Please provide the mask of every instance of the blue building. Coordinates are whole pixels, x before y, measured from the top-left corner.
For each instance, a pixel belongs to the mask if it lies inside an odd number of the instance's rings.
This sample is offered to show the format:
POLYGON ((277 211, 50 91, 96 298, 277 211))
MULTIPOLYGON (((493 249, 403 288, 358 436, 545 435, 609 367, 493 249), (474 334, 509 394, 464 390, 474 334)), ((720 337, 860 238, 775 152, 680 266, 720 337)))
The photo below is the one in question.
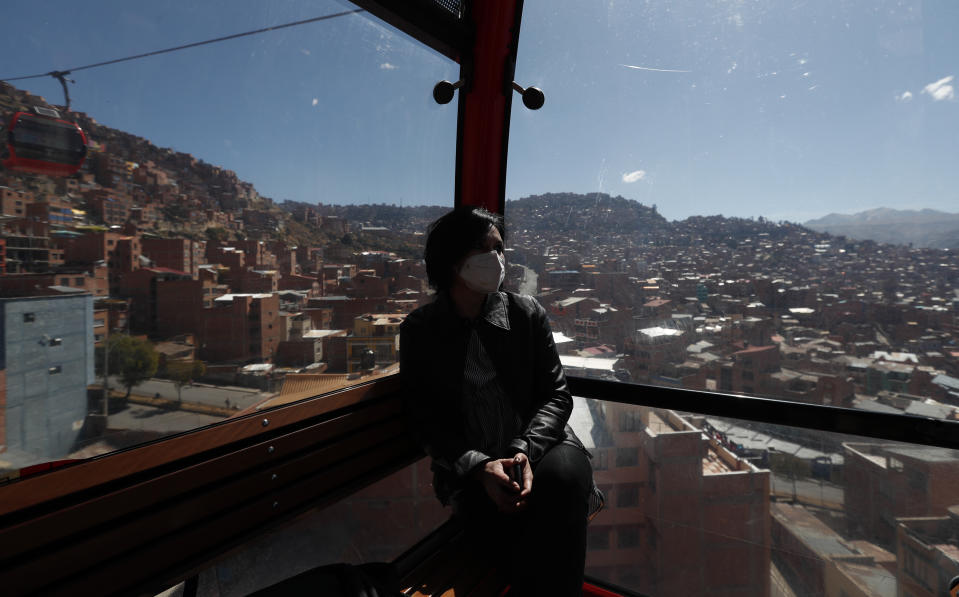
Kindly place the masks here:
POLYGON ((48 290, 36 291, 34 295, 0 299, 0 425, 0 459, 21 466, 64 457, 71 452, 83 426, 87 411, 87 387, 94 379, 93 298, 89 293, 54 287, 48 290))

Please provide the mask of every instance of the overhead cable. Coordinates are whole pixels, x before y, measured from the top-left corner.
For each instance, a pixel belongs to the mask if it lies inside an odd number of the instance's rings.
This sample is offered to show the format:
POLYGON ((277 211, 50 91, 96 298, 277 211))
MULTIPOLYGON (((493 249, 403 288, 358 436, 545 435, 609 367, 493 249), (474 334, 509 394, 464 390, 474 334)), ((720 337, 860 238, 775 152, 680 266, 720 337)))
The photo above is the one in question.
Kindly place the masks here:
POLYGON ((55 77, 82 70, 90 69, 182 50, 258 34, 336 18, 364 12, 365 8, 346 11, 268 27, 178 46, 86 65, 31 75, 7 78, 0 78, 0 81, 16 81, 51 76, 55 77))

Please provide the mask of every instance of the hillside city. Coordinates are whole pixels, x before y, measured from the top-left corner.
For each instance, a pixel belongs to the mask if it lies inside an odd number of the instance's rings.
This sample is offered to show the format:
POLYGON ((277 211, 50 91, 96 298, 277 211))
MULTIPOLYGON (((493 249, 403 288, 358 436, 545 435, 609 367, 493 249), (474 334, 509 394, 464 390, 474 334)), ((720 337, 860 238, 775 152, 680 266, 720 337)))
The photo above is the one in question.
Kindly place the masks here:
MULTIPOLYGON (((394 374, 398 369, 399 327, 407 313, 432 300, 421 255, 426 225, 449 208, 311 204, 265 198, 237 174, 72 113, 91 141, 87 158, 77 175, 56 177, 0 169, 0 305, 4 334, 0 351, 0 468, 12 483, 24 468, 46 461, 88 457, 394 374)), ((567 375, 748 395, 888 413, 954 420, 959 417, 959 265, 954 250, 908 247, 819 233, 792 222, 705 216, 670 222, 652 206, 605 194, 547 193, 507 202, 507 288, 535 296, 546 309, 567 375)), ((588 573, 652 595, 686 594, 706 582, 717 592, 739 595, 942 595, 959 565, 959 453, 577 398, 572 424, 591 450, 597 482, 607 495, 607 508, 590 524, 588 573), (670 562, 697 557, 697 574, 670 574, 670 562)), ((47 105, 44 99, 0 82, 0 115, 47 105)))

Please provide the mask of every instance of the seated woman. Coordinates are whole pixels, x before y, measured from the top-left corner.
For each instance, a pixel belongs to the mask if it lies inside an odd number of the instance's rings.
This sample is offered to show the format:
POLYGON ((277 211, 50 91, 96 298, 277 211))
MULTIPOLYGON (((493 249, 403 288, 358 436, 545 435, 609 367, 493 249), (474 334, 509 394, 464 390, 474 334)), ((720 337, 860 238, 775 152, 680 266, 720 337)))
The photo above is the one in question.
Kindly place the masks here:
POLYGON ((429 283, 438 292, 434 301, 409 314, 400 328, 400 361, 411 427, 432 459, 436 497, 462 519, 468 533, 486 549, 502 557, 502 566, 508 569, 513 595, 581 595, 584 571, 587 516, 601 506, 602 494, 594 487, 588 452, 567 424, 573 405, 544 308, 533 298, 503 291, 505 230, 501 218, 479 208, 456 208, 430 225, 424 254, 429 283))

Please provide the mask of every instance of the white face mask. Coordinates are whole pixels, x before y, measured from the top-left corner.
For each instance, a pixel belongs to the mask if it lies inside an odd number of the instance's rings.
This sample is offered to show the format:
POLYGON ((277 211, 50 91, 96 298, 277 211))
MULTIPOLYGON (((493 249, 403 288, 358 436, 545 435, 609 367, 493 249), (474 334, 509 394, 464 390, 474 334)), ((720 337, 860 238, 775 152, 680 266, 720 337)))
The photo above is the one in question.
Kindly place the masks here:
POLYGON ((504 258, 496 251, 474 255, 465 260, 459 271, 459 275, 470 289, 482 293, 491 293, 497 291, 505 277, 505 265, 504 258))

